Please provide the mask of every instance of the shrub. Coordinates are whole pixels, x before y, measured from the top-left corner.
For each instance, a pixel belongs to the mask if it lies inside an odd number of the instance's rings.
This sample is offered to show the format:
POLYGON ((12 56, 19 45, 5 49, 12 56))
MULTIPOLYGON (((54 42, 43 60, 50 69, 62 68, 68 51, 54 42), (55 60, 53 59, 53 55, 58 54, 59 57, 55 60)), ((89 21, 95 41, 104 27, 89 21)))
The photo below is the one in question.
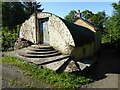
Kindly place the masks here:
POLYGON ((8 51, 11 50, 9 51, 13 50, 14 44, 17 38, 18 38, 19 26, 20 25, 16 26, 16 29, 9 29, 6 27, 2 27, 2 51, 8 51))

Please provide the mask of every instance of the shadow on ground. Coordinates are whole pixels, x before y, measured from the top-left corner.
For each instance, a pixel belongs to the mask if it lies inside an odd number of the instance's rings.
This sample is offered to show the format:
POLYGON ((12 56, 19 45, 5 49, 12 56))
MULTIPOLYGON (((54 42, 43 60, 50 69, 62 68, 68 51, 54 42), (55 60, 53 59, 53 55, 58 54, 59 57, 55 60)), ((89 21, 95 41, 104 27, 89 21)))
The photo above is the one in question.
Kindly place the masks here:
POLYGON ((120 74, 120 49, 108 48, 102 48, 97 54, 97 59, 98 59, 96 63, 95 64, 90 66, 90 67, 85 69, 85 70, 82 71, 82 75, 89 75, 93 77, 96 81, 107 77, 106 74, 109 74, 107 73, 112 74, 120 74))

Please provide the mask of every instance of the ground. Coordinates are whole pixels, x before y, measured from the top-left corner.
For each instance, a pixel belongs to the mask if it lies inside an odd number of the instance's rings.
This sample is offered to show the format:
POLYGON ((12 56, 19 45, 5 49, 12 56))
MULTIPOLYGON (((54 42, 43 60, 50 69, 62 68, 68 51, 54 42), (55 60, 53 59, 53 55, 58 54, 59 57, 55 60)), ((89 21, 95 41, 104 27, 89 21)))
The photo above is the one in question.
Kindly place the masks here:
POLYGON ((2 88, 50 88, 52 87, 44 82, 37 80, 31 76, 28 76, 25 72, 25 71, 20 69, 19 67, 12 65, 4 63, 2 63, 2 88))
POLYGON ((101 50, 98 56, 98 62, 94 65, 89 68, 89 70, 93 72, 95 76, 95 82, 82 86, 85 88, 118 88, 118 79, 119 81, 118 76, 120 73, 120 69, 119 64, 120 66, 120 61, 119 50, 117 49, 105 49, 105 48, 101 50), (91 69, 93 70, 90 70, 91 69))
MULTIPOLYGON (((89 84, 81 86, 83 87, 81 88, 118 88, 118 75, 120 74, 120 70, 119 66, 120 62, 119 51, 116 49, 107 49, 103 48, 105 49, 101 49, 100 54, 99 52, 97 59, 98 57, 98 62, 97 62, 93 65, 91 67, 87 68, 83 71, 83 74, 86 74, 87 71, 87 74, 95 75, 94 76, 95 81, 89 84)), ((4 62, 2 66, 3 73, 2 71, 3 78, 2 82, 3 81, 2 85, 3 87, 4 88, 16 88, 14 87, 21 88, 26 87, 26 88, 30 87, 43 88, 51 87, 51 86, 43 82, 39 81, 34 78, 30 76, 25 75, 25 71, 24 71, 20 69, 19 68, 19 67, 11 65, 5 63, 4 62)))

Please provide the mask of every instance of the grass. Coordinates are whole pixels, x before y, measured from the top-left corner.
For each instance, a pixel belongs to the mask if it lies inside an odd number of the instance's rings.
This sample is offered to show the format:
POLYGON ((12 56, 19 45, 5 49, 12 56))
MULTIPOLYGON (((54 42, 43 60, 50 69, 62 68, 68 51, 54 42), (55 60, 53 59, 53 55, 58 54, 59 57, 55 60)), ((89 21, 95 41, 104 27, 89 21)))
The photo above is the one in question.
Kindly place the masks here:
POLYGON ((80 87, 80 86, 88 83, 92 81, 92 79, 87 77, 78 75, 76 74, 71 74, 66 72, 60 73, 56 73, 55 71, 45 68, 40 67, 42 66, 34 66, 20 60, 20 59, 10 56, 2 58, 2 62, 3 62, 13 65, 17 66, 22 69, 25 70, 26 70, 26 74, 34 77, 38 79, 38 80, 42 80, 47 83, 51 84, 53 87, 64 88, 75 88, 80 87))
POLYGON ((13 85, 16 83, 16 80, 10 80, 9 79, 8 84, 12 86, 13 85))

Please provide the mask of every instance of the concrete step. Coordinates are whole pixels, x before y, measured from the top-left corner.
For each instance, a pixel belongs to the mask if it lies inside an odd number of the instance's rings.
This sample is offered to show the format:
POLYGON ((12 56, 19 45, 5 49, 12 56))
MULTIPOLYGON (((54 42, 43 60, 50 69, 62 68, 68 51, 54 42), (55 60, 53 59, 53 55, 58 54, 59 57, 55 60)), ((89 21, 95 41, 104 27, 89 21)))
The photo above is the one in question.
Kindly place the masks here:
POLYGON ((53 48, 53 47, 46 45, 31 45, 32 48, 40 49, 45 48, 43 49, 48 49, 53 48))
POLYGON ((33 51, 39 52, 44 51, 52 51, 56 49, 50 48, 45 49, 47 48, 38 48, 28 47, 28 50, 33 51))
POLYGON ((43 58, 35 58, 25 57, 20 55, 16 53, 14 53, 14 56, 18 57, 19 58, 24 61, 36 66, 40 66, 41 65, 42 66, 53 70, 56 71, 68 60, 69 56, 65 55, 60 55, 51 57, 43 58), (15 55, 15 54, 16 54, 17 55, 15 55))
POLYGON ((71 60, 69 60, 69 56, 67 55, 62 55, 64 54, 58 55, 57 55, 49 57, 44 57, 46 58, 40 57, 36 57, 32 56, 35 58, 27 57, 26 57, 23 55, 17 54, 19 53, 23 53, 21 54, 27 53, 24 51, 30 51, 26 48, 22 48, 24 49, 17 50, 10 52, 8 52, 8 55, 11 55, 21 59, 22 60, 29 63, 33 65, 39 66, 40 65, 47 68, 57 71, 61 71, 65 69, 66 72, 70 72, 74 71, 79 70, 78 67, 82 70, 94 63, 94 60, 96 60, 96 59, 92 60, 94 59, 90 59, 91 60, 87 59, 83 60, 83 62, 79 61, 76 61, 77 65, 76 67, 75 61, 71 60))
POLYGON ((12 51, 10 54, 16 57, 21 59, 22 60, 34 65, 38 66, 40 65, 45 67, 59 72, 63 70, 68 71, 66 72, 71 72, 85 69, 85 68, 90 66, 94 62, 92 58, 92 60, 86 59, 79 62, 80 61, 76 61, 70 60, 69 56, 67 55, 62 54, 58 51, 49 46, 39 45, 32 45, 32 46, 18 50, 12 51))
POLYGON ((42 52, 30 51, 26 51, 27 54, 50 54, 57 53, 59 52, 55 50, 53 51, 42 51, 44 52, 40 51, 42 52))
MULTIPOLYGON (((27 62, 32 63, 36 65, 46 65, 51 63, 58 62, 58 61, 62 61, 63 59, 67 59, 69 56, 68 55, 63 55, 62 53, 61 55, 56 55, 51 57, 46 57, 47 58, 39 57, 38 59, 36 56, 35 58, 31 58, 31 57, 25 57, 25 56, 19 54, 20 52, 23 52, 25 49, 22 49, 22 50, 16 50, 16 51, 11 52, 11 55, 13 55, 27 62), (23 51, 22 50, 23 50, 23 51)), ((34 56, 33 57, 34 57, 34 56)))
POLYGON ((54 53, 50 54, 52 53, 48 54, 30 54, 22 52, 18 53, 18 54, 25 57, 34 58, 44 58, 57 56, 62 54, 58 52, 54 53))

